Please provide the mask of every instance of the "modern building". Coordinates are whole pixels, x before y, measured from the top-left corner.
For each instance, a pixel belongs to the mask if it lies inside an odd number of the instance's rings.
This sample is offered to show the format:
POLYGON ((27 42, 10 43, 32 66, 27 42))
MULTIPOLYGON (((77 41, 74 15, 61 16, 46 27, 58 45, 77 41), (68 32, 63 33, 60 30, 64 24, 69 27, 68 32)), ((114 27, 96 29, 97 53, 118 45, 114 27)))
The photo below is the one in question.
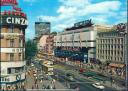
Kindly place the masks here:
POLYGON ((4 5, 8 6, 7 5, 11 6, 15 9, 7 11, 2 11, 0 12, 1 16, 0 31, 1 29, 0 40, 0 51, 1 49, 0 56, 0 65, 1 63, 0 70, 1 75, 0 77, 0 81, 1 89, 4 89, 5 91, 13 89, 19 89, 24 87, 25 79, 26 79, 25 70, 26 66, 26 62, 24 58, 25 58, 25 29, 26 29, 28 24, 26 14, 22 12, 20 8, 15 8, 14 7, 16 6, 18 7, 18 2, 17 4, 16 0, 8 0, 10 1, 4 0, 0 0, 1 4, 0 5, 4 7, 4 5))
POLYGON ((127 50, 125 43, 125 41, 127 37, 125 37, 126 33, 126 24, 122 24, 118 29, 119 24, 116 29, 114 25, 114 29, 113 27, 108 31, 100 31, 97 33, 96 46, 96 59, 101 61, 102 64, 107 64, 108 62, 109 69, 107 66, 108 70, 107 71, 113 75, 122 76, 120 77, 125 77, 125 61, 128 61, 125 59, 125 55, 126 56, 128 55, 124 52, 127 50))
POLYGON ((35 31, 36 37, 40 37, 42 35, 46 35, 50 34, 50 22, 35 22, 35 31))
POLYGON ((65 29, 65 31, 61 33, 59 33, 55 36, 54 37, 54 48, 55 48, 54 52, 55 56, 59 58, 63 58, 64 60, 68 60, 68 61, 72 60, 73 62, 77 62, 88 63, 91 59, 95 59, 96 57, 96 37, 97 31, 95 29, 95 25, 94 27, 91 21, 92 20, 87 20, 85 21, 79 22, 74 24, 74 26, 70 28, 65 29))

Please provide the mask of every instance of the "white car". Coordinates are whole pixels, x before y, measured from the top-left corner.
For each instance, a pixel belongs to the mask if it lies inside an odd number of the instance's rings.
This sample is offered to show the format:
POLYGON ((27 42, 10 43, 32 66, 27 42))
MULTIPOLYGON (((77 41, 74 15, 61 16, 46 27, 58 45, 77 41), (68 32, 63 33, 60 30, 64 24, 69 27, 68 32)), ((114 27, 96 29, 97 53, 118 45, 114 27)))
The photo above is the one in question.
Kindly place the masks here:
POLYGON ((104 89, 105 87, 99 83, 95 83, 91 85, 93 85, 93 86, 100 89, 104 89))
POLYGON ((32 62, 31 66, 33 67, 34 65, 32 62))

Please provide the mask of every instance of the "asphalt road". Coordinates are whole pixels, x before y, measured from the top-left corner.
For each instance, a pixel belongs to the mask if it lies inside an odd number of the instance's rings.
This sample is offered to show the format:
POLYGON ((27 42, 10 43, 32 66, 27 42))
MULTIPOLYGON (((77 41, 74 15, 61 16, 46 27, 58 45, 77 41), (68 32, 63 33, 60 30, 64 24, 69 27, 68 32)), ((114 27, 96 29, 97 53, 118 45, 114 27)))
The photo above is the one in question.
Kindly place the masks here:
MULTIPOLYGON (((93 82, 89 80, 78 77, 75 77, 75 81, 73 81, 73 82, 66 79, 65 78, 64 74, 65 76, 65 72, 59 69, 55 69, 54 72, 56 74, 58 74, 58 78, 60 82, 64 84, 65 86, 66 84, 64 83, 68 82, 67 83, 69 86, 69 83, 71 88, 69 89, 74 89, 75 87, 79 87, 80 91, 114 91, 116 90, 111 88, 105 87, 105 89, 103 90, 98 89, 93 86, 92 87, 93 82)), ((55 77, 55 79, 56 79, 56 78, 55 77)))
MULTIPOLYGON (((76 75, 75 80, 74 82, 68 81, 70 80, 65 79, 65 75, 64 77, 65 73, 64 70, 59 69, 55 69, 54 72, 54 74, 57 74, 58 76, 59 77, 53 76, 54 79, 57 79, 58 77, 59 82, 60 82, 64 85, 70 87, 70 89, 75 89, 73 88, 79 87, 80 91, 116 91, 116 90, 111 88, 105 87, 105 89, 103 90, 97 89, 96 87, 92 86, 93 82, 87 79, 84 79, 80 77, 77 77, 76 75)), ((35 66, 39 69, 41 69, 41 65, 40 65, 37 63, 35 63, 35 66)), ((70 66, 71 68, 69 69, 74 69, 75 71, 75 68, 70 66)), ((67 66, 69 67, 68 64, 67 66)))

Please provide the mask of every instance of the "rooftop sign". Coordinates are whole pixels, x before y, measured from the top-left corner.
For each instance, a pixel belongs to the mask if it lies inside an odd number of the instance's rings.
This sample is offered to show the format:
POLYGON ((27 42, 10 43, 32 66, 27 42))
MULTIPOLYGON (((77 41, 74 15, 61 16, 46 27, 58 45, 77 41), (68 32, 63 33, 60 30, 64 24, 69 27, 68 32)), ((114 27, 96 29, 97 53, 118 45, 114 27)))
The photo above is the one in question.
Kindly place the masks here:
POLYGON ((17 5, 18 4, 16 0, 0 0, 0 6, 13 5, 17 5))

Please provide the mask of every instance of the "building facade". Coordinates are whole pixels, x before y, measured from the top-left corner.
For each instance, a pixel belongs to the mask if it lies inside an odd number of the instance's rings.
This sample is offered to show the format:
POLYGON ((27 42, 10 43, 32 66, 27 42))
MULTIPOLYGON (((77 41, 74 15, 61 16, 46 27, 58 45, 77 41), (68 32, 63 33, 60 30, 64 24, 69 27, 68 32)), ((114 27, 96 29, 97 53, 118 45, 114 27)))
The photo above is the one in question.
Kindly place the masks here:
POLYGON ((46 40, 46 53, 50 54, 48 55, 53 55, 54 51, 54 35, 52 34, 48 36, 46 40))
POLYGON ((39 51, 38 54, 39 58, 42 58, 43 56, 47 56, 45 57, 50 56, 48 57, 52 56, 53 56, 54 50, 54 45, 53 47, 54 43, 54 35, 52 34, 48 35, 42 35, 42 36, 39 41, 38 46, 39 51))
MULTIPOLYGON (((121 31, 124 29, 118 31, 118 29, 113 29, 112 27, 111 31, 101 31, 97 33, 96 48, 96 59, 101 61, 101 63, 106 64, 108 65, 104 66, 104 67, 108 68, 105 70, 109 71, 107 72, 112 74, 110 75, 115 75, 123 77, 125 77, 125 65, 126 67, 125 62, 126 60, 125 59, 126 53, 125 55, 125 50, 128 50, 124 47, 126 47, 125 44, 126 37, 125 36, 126 33, 121 31)), ((124 25, 125 29, 124 30, 126 29, 126 25, 124 25)))
POLYGON ((73 27, 65 29, 65 31, 61 33, 59 33, 55 36, 54 37, 54 48, 55 48, 54 52, 55 56, 60 58, 64 58, 64 60, 71 60, 78 62, 83 62, 87 63, 92 59, 96 58, 96 48, 95 50, 96 44, 96 34, 97 32, 95 31, 95 27, 92 25, 91 20, 86 20, 88 21, 84 21, 77 23, 75 23, 73 27))
MULTIPOLYGON (((0 54, 1 74, 1 81, 0 86, 1 84, 1 89, 5 89, 5 90, 22 88, 24 87, 25 77, 25 71, 26 63, 24 59, 25 57, 25 30, 27 27, 27 23, 28 25, 26 14, 21 11, 20 8, 15 8, 15 9, 8 11, 1 11, 1 21, 0 28, 1 32, 0 37, 1 46, 0 44, 1 50, 0 54)), ((14 4, 17 5, 18 3, 14 0, 16 2, 7 2, 1 1, 3 6, 6 5, 10 5, 10 3, 13 3, 12 6, 12 8, 14 4)))
POLYGON ((36 37, 38 37, 42 35, 46 35, 50 34, 50 22, 35 22, 35 31, 36 37))

